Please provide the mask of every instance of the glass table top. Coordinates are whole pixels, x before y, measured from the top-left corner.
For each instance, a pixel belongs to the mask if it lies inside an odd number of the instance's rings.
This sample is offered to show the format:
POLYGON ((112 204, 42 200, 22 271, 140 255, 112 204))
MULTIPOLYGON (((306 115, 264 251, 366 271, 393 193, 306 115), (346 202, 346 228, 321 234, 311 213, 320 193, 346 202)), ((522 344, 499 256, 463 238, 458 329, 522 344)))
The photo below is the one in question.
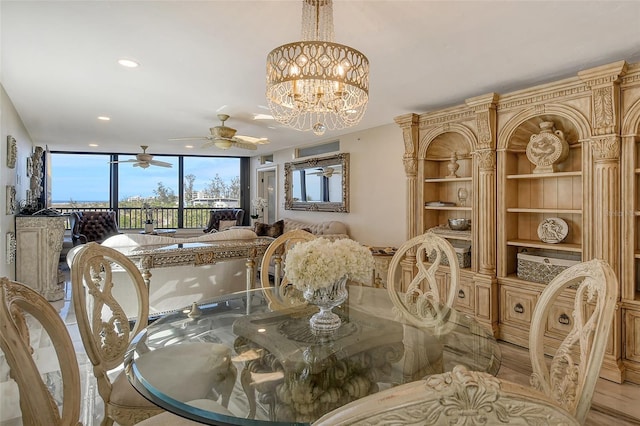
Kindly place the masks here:
POLYGON ((392 304, 385 289, 350 286, 348 301, 334 310, 342 319, 342 326, 334 332, 319 334, 310 330, 309 319, 318 309, 307 305, 270 312, 262 289, 231 294, 201 305, 192 313, 190 309, 166 315, 152 324, 132 342, 125 364, 128 377, 137 390, 156 404, 174 413, 207 424, 257 425, 264 424, 309 424, 331 410, 372 393, 433 374, 452 370, 455 365, 464 363, 469 369, 497 374, 500 364, 500 352, 497 343, 489 331, 473 319, 452 309, 447 309, 440 326, 419 327, 394 320, 392 304), (218 401, 203 406, 201 400, 218 401))

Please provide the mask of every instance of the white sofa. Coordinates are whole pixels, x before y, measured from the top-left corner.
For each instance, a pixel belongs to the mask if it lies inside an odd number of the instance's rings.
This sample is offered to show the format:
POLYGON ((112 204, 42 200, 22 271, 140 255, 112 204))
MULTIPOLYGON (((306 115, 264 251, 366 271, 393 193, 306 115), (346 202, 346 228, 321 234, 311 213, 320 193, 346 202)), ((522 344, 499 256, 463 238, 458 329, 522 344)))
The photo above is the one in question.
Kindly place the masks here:
MULTIPOLYGON (((155 316, 165 312, 190 306, 194 302, 201 302, 220 295, 246 290, 246 260, 241 259, 223 261, 215 264, 195 266, 188 265, 156 268, 152 268, 149 293, 150 304, 150 316, 155 316)), ((247 229, 233 229, 191 238, 177 238, 139 234, 123 234, 110 237, 101 244, 117 249, 142 246, 196 242, 208 242, 226 240, 252 239, 257 237, 254 231, 247 229)), ((137 302, 130 296, 134 290, 123 270, 115 270, 113 274, 114 287, 113 294, 125 311, 129 318, 134 317, 137 311, 137 302)), ((69 253, 67 261, 71 266, 74 252, 81 246, 76 246, 69 253)))
POLYGON ((349 238, 348 229, 345 223, 338 221, 306 222, 299 221, 287 218, 283 218, 284 224, 284 232, 299 229, 309 229, 313 235, 324 237, 331 238, 349 238))

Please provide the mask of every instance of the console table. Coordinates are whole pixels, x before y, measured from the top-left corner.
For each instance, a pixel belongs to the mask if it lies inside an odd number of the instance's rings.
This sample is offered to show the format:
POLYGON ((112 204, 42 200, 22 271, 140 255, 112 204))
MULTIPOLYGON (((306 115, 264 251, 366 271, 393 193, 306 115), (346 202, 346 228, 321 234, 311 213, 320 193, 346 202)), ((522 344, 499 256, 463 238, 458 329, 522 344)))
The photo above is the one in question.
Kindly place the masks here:
POLYGON ((58 216, 25 216, 17 215, 16 220, 16 280, 28 285, 40 293, 49 301, 56 301, 64 298, 64 287, 58 283, 58 265, 63 243, 63 238, 67 217, 62 215, 58 216))
POLYGON ((255 279, 256 265, 256 258, 262 256, 273 239, 268 237, 260 237, 249 239, 227 240, 205 242, 192 242, 138 246, 122 247, 114 247, 138 264, 146 284, 149 288, 152 274, 149 269, 156 268, 189 265, 196 266, 214 264, 225 261, 237 259, 246 259, 247 273, 246 277, 247 283, 247 289, 253 288, 255 279))

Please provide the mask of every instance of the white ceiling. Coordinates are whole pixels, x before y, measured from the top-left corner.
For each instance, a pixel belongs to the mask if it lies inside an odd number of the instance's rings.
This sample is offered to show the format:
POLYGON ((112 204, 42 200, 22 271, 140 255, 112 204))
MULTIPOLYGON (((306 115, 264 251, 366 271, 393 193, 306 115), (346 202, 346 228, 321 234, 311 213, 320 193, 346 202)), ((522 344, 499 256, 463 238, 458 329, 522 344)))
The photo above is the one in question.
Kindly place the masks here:
MULTIPOLYGON (((168 138, 207 135, 209 127, 220 124, 215 115, 222 111, 232 117, 226 124, 237 129, 239 134, 270 138, 271 144, 262 146, 257 153, 266 154, 282 148, 334 139, 341 133, 329 132, 322 137, 281 127, 274 122, 252 120, 254 114, 265 113, 265 61, 267 53, 276 46, 300 39, 301 1, 22 1, 1 0, 1 81, 35 144, 61 150, 137 153, 139 145, 149 145, 151 153, 215 155, 255 155, 256 151, 205 149, 184 149, 185 142, 168 142, 168 138), (124 69, 115 62, 125 56, 141 63, 138 69, 124 69), (111 122, 98 122, 97 115, 110 115, 111 122), (98 143, 100 148, 90 148, 88 143, 98 143)), ((336 42, 352 46, 368 56, 370 63, 370 102, 364 118, 358 126, 341 132, 346 133, 392 123, 395 116, 410 112, 423 112, 464 102, 466 98, 490 92, 503 93, 570 76, 583 69, 620 60, 640 62, 640 1, 372 1, 335 1, 334 10, 336 42)))

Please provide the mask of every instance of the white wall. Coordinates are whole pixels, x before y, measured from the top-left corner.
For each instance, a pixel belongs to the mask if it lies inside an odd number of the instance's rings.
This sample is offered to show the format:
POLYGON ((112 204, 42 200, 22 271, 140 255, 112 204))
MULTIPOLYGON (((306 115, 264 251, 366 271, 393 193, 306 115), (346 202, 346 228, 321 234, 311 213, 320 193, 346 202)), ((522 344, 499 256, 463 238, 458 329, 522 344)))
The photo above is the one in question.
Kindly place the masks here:
POLYGON ((26 176, 26 160, 32 151, 32 141, 6 92, 0 84, 0 201, 0 275, 15 279, 15 263, 7 264, 6 239, 7 232, 15 232, 15 221, 13 215, 6 215, 6 185, 15 185, 18 203, 26 198, 26 192, 29 187, 29 180, 26 176), (7 138, 11 134, 17 141, 18 154, 15 169, 7 168, 7 138))
MULTIPOLYGON (((342 213, 294 211, 284 209, 284 163, 293 161, 293 149, 274 152, 274 163, 278 165, 278 218, 286 217, 302 221, 313 222, 332 220, 344 221, 348 226, 351 237, 364 244, 372 246, 398 246, 407 239, 406 226, 407 216, 406 179, 402 160, 404 149, 401 129, 394 123, 340 137, 341 152, 350 153, 350 213, 342 213)), ((255 191, 256 167, 260 167, 258 158, 252 158, 252 191, 255 191)), ((313 134, 309 132, 309 138, 314 139, 313 134)))

